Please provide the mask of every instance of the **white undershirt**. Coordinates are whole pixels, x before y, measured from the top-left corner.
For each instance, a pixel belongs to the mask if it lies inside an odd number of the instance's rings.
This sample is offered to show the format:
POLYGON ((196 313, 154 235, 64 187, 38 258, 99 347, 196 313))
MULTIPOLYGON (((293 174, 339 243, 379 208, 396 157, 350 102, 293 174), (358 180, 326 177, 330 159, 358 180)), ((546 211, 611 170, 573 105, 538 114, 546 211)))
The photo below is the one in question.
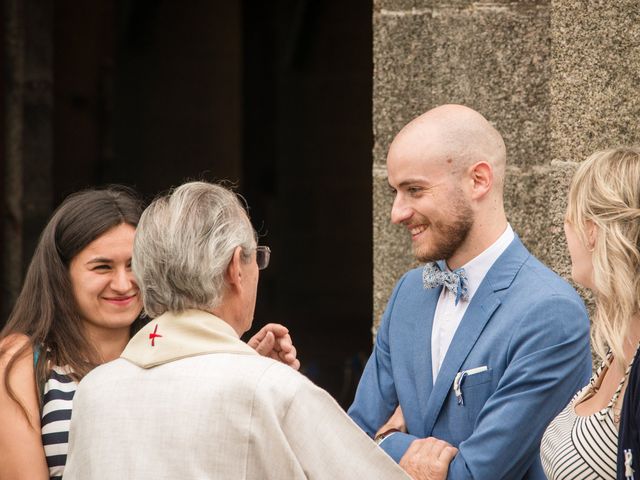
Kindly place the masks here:
POLYGON ((443 288, 439 298, 434 315, 431 340, 432 364, 432 371, 434 384, 443 361, 456 331, 465 313, 468 306, 487 273, 496 260, 507 248, 513 240, 515 235, 509 223, 505 230, 497 240, 489 247, 462 267, 467 271, 469 301, 460 301, 455 306, 455 296, 447 288, 443 288))

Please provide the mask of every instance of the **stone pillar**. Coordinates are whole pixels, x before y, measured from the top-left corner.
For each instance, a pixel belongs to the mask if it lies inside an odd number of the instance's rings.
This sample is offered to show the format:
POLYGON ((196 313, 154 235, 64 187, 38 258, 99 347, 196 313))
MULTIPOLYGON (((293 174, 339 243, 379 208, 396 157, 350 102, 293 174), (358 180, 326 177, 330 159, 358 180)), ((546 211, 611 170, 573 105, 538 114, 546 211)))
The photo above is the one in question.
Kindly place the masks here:
POLYGON ((385 157, 390 141, 404 124, 426 110, 445 103, 461 103, 476 109, 488 118, 502 134, 506 142, 509 162, 505 199, 509 220, 528 248, 544 262, 562 275, 568 276, 569 262, 562 226, 567 189, 575 164, 597 149, 615 145, 640 142, 640 95, 640 11, 636 0, 590 2, 526 0, 520 2, 451 0, 447 2, 423 0, 374 0, 374 68, 373 119, 375 136, 373 174, 374 190, 374 328, 378 322, 394 283, 413 263, 408 235, 403 229, 390 225, 391 198, 386 177, 385 157))
POLYGON ((5 74, 4 83, 3 160, 0 166, 4 183, 2 190, 2 285, 0 301, 1 309, 0 326, 4 322, 21 286, 24 271, 31 256, 41 230, 51 210, 52 199, 51 190, 53 140, 52 135, 53 86, 52 77, 53 48, 52 43, 52 18, 53 6, 50 0, 6 0, 4 4, 4 42, 5 74))

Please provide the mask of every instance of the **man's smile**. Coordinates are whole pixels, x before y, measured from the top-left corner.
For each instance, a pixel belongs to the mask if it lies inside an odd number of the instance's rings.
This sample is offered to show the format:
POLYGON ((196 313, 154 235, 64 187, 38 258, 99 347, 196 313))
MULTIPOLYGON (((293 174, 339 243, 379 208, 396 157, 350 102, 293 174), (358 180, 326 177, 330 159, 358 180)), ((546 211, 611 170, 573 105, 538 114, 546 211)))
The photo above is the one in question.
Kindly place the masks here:
POLYGON ((423 224, 421 225, 417 225, 408 227, 409 230, 411 234, 414 238, 426 230, 427 230, 428 226, 423 224))

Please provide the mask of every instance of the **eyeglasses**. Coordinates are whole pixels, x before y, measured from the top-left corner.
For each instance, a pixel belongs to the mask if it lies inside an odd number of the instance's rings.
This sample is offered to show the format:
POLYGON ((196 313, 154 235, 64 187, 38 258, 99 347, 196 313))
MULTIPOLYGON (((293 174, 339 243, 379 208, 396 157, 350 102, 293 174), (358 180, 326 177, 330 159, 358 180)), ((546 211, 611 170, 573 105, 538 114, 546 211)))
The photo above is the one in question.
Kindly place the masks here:
POLYGON ((271 249, 267 246, 256 246, 256 259, 257 265, 259 270, 262 270, 268 267, 270 259, 271 249))

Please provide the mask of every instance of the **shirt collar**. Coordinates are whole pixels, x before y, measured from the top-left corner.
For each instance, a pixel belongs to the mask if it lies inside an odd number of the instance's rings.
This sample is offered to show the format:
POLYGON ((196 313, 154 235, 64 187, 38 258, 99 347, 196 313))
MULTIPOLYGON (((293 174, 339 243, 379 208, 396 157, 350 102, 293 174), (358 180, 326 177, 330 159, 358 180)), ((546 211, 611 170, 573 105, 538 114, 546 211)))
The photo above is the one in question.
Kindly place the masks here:
POLYGON ((484 279, 484 278, 494 263, 507 248, 515 237, 514 231, 508 223, 505 230, 496 241, 481 253, 461 267, 465 269, 467 277, 469 300, 471 299, 484 279))

